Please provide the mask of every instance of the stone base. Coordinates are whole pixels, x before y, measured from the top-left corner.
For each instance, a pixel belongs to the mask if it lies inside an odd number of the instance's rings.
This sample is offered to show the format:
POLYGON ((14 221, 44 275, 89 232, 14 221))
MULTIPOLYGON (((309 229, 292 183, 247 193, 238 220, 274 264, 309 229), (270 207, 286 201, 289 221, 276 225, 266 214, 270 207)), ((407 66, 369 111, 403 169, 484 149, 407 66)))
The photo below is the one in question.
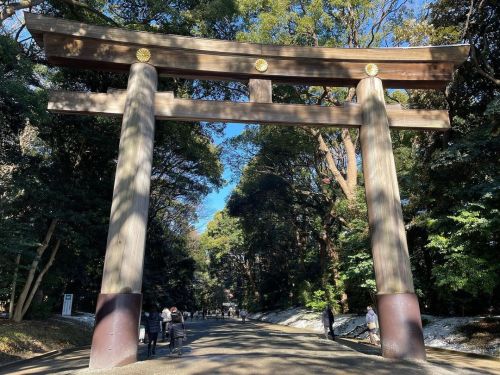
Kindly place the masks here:
POLYGON ((419 306, 417 298, 414 293, 401 293, 397 294, 377 294, 378 310, 378 314, 380 327, 382 350, 383 357, 387 358, 413 360, 425 360, 426 356, 423 337, 423 333, 419 306))
POLYGON ((96 312, 95 325, 92 342, 89 367, 93 369, 109 368, 123 366, 137 361, 138 339, 138 331, 142 299, 142 294, 138 293, 115 293, 111 294, 100 294, 98 298, 96 312))

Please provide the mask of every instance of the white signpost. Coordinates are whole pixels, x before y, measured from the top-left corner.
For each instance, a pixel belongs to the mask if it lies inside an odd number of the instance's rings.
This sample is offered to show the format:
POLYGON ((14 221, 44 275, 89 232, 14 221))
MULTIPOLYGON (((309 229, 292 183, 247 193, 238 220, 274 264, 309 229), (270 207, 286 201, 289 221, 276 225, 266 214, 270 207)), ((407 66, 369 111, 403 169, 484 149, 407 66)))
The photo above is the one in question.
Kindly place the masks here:
POLYGON ((62 313, 63 316, 71 316, 72 304, 73 298, 73 294, 64 294, 63 306, 62 313))

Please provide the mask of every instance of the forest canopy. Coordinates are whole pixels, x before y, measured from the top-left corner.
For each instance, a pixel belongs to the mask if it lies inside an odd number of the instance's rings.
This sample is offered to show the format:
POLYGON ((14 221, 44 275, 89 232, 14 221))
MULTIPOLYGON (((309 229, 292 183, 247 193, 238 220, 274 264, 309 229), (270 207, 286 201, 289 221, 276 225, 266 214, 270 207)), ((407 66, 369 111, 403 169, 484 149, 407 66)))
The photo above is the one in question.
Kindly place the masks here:
MULTIPOLYGON (((323 47, 368 47, 471 44, 469 59, 459 67, 446 90, 385 90, 386 102, 408 108, 449 109, 452 130, 445 133, 393 131, 392 140, 415 287, 423 311, 442 314, 484 313, 491 307, 500 310, 500 268, 499 85, 499 10, 495 1, 434 1, 429 4, 400 0, 354 1, 315 0, 299 1, 210 0, 206 1, 59 1, 0 2, 0 245, 0 303, 18 320, 27 317, 40 317, 60 308, 63 293, 74 293, 76 309, 93 312, 101 281, 120 131, 120 119, 97 116, 60 115, 47 112, 48 89, 103 92, 127 87, 125 74, 52 67, 24 27, 22 10, 83 22, 128 29, 258 43, 323 47)), ((143 286, 144 306, 176 305, 182 309, 216 308, 230 301, 254 311, 301 305, 318 310, 330 302, 337 312, 358 312, 373 300, 376 291, 371 254, 358 131, 354 129, 314 128, 247 125, 242 133, 218 144, 226 125, 215 123, 157 121, 156 128, 143 286), (223 170, 230 171, 237 184, 224 207, 199 234, 195 228, 205 195, 224 186, 223 170)), ((160 77, 158 90, 174 92, 177 97, 248 101, 248 86, 239 82, 205 81, 160 77)), ((355 88, 283 85, 273 85, 273 102, 337 106, 356 101, 355 88)))

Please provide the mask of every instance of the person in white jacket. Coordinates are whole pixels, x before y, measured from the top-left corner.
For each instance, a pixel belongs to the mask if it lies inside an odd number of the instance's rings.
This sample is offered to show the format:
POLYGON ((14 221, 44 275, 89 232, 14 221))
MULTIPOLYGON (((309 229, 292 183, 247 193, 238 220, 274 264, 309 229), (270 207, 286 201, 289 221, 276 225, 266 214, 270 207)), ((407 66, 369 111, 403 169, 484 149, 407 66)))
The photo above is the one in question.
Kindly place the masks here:
POLYGON ((162 341, 165 341, 165 337, 166 335, 169 331, 171 319, 171 314, 170 310, 166 307, 162 310, 161 316, 162 320, 162 341))
POLYGON ((369 333, 369 335, 370 343, 374 345, 380 345, 380 340, 378 335, 377 334, 378 321, 378 317, 371 306, 367 306, 366 322, 369 333))

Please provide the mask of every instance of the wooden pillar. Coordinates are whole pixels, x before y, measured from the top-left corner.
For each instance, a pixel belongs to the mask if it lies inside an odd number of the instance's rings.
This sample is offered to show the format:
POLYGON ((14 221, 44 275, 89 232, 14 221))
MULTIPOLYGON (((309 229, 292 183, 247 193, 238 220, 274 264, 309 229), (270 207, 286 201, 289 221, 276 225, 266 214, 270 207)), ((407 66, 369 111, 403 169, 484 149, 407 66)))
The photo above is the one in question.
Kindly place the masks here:
POLYGON ((357 87, 357 98, 362 108, 363 124, 360 130, 360 136, 372 250, 377 289, 377 299, 383 356, 390 358, 425 360, 425 354, 419 306, 414 290, 398 185, 388 121, 385 105, 382 81, 374 76, 360 81, 357 87))
POLYGON ((90 361, 90 368, 107 368, 125 365, 137 361, 138 329, 142 297, 141 292, 145 243, 147 224, 155 122, 154 100, 157 87, 157 73, 154 67, 145 63, 136 63, 131 65, 121 131, 118 161, 116 172, 101 290, 98 300, 96 314, 96 323, 93 337, 90 361))
POLYGON ((272 80, 256 79, 250 79, 249 84, 250 102, 267 103, 272 103, 272 80))

